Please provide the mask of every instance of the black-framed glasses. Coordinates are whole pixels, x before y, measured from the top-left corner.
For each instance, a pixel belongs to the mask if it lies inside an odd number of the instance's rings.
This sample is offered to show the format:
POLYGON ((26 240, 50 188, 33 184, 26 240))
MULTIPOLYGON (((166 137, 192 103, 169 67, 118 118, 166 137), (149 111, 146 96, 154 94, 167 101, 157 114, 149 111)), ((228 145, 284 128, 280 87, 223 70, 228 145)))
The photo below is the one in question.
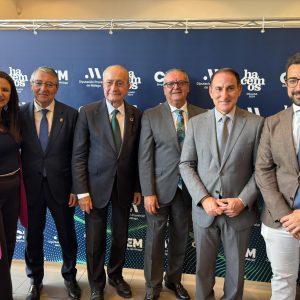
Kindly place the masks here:
POLYGON ((292 77, 286 79, 286 83, 288 87, 292 88, 296 87, 300 79, 300 78, 292 77))
POLYGON ((57 84, 50 82, 44 82, 36 80, 31 82, 33 83, 32 84, 37 87, 42 87, 42 85, 44 85, 48 88, 52 88, 57 86, 57 84))
POLYGON ((178 81, 172 81, 164 83, 164 87, 165 86, 170 89, 174 88, 177 83, 178 88, 179 87, 183 87, 189 84, 189 82, 187 81, 180 80, 178 81))

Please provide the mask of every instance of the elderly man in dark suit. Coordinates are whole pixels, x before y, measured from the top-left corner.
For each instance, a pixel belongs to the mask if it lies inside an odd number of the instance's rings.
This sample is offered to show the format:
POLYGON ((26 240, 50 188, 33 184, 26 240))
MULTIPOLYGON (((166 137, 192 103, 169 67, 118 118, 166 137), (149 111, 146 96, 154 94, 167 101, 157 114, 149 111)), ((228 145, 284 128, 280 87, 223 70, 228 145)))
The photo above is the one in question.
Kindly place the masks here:
POLYGON ((215 299, 213 289, 215 281, 215 264, 221 241, 223 245, 226 261, 226 269, 223 300, 242 300, 244 280, 244 259, 247 248, 251 226, 258 220, 258 213, 256 201, 258 193, 254 177, 254 168, 258 144, 263 123, 263 118, 250 113, 237 107, 236 104, 242 90, 239 74, 233 69, 226 68, 218 70, 212 77, 209 91, 214 104, 215 108, 192 119, 189 123, 181 158, 180 169, 182 177, 193 199, 192 214, 197 256, 196 275, 196 300, 210 300, 215 299))
POLYGON ((273 275, 271 280, 272 290, 272 299, 296 299, 296 282, 298 277, 299 265, 300 215, 300 192, 299 185, 300 163, 300 60, 300 51, 289 58, 286 67, 286 76, 287 94, 292 102, 292 106, 274 115, 267 118, 264 126, 258 151, 258 155, 256 165, 256 180, 262 194, 265 204, 262 215, 262 227, 261 232, 266 243, 267 254, 271 264, 273 275))
POLYGON ((178 166, 180 158, 182 144, 188 119, 205 111, 187 102, 187 96, 189 92, 189 79, 187 73, 180 69, 172 69, 166 72, 164 80, 164 93, 167 101, 153 108, 146 110, 143 116, 139 152, 139 161, 140 179, 147 220, 147 232, 145 250, 145 258, 146 300, 158 299, 162 288, 163 274, 163 262, 167 224, 169 222, 168 266, 164 279, 166 287, 174 291, 177 299, 190 299, 188 293, 181 283, 181 278, 188 234, 188 222, 190 213, 191 199, 181 179, 178 166))
POLYGON ((111 227, 112 231, 109 263, 107 267, 108 279, 109 284, 116 288, 117 292, 121 297, 130 298, 132 294, 131 288, 122 276, 122 272, 127 244, 129 213, 131 203, 138 205, 141 200, 138 177, 138 168, 137 161, 140 127, 141 112, 133 106, 124 101, 130 87, 128 70, 118 64, 107 67, 103 73, 103 87, 105 99, 87 105, 81 108, 76 128, 73 152, 73 177, 75 190, 78 195, 81 209, 86 212, 85 216, 86 226, 86 245, 88 276, 91 289, 91 300, 104 300, 104 289, 106 282, 106 275, 104 267, 106 244, 107 216, 109 204, 112 208, 111 227))
POLYGON ((31 79, 31 86, 34 96, 34 101, 21 107, 22 127, 22 135, 21 154, 23 166, 25 188, 27 193, 29 225, 26 234, 26 247, 25 251, 26 271, 31 282, 31 286, 28 293, 27 300, 39 299, 44 273, 43 265, 44 261, 43 245, 44 237, 43 232, 45 227, 47 207, 49 209, 56 225, 59 240, 62 250, 63 263, 61 271, 69 296, 75 299, 80 299, 81 291, 76 280, 76 267, 77 245, 74 222, 74 207, 77 203, 77 197, 71 193, 72 180, 71 171, 71 160, 74 131, 78 114, 76 110, 54 99, 58 89, 58 77, 55 71, 48 67, 40 67, 33 72, 31 79))

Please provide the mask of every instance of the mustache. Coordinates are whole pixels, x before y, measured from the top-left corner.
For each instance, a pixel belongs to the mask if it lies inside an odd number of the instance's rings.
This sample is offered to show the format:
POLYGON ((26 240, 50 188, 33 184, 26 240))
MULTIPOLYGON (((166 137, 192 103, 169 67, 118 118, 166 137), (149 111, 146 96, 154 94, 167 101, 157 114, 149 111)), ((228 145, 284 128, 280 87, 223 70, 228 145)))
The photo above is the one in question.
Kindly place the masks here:
POLYGON ((294 91, 290 94, 292 94, 292 96, 300 95, 300 91, 294 91))

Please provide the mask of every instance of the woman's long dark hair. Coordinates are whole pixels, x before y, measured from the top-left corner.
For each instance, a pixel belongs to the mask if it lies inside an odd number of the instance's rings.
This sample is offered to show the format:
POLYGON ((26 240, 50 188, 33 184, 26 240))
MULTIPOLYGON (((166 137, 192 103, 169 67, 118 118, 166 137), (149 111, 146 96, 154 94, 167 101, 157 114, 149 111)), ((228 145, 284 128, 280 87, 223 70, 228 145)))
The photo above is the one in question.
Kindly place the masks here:
POLYGON ((6 73, 2 71, 0 71, 0 78, 2 78, 8 81, 10 85, 11 89, 11 93, 9 101, 6 107, 1 110, 1 116, 4 128, 11 134, 15 141, 19 143, 21 139, 20 128, 20 117, 19 100, 16 88, 13 79, 6 73))

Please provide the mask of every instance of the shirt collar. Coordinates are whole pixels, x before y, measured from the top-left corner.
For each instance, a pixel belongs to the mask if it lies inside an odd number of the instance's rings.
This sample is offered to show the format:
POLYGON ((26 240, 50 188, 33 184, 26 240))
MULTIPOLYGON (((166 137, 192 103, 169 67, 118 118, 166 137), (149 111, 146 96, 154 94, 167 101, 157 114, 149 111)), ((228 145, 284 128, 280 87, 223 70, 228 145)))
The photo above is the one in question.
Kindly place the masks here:
MULTIPOLYGON (((111 115, 111 114, 115 109, 111 104, 110 102, 106 100, 106 103, 109 115, 111 115)), ((122 105, 117 108, 120 114, 121 113, 123 115, 125 115, 125 106, 123 101, 122 105)))
MULTIPOLYGON (((233 121, 236 109, 236 106, 234 106, 234 107, 230 112, 225 115, 230 118, 231 121, 233 121)), ((218 122, 224 115, 215 108, 214 111, 215 109, 215 117, 218 122)))
MULTIPOLYGON (((35 111, 40 111, 44 108, 40 106, 38 102, 34 99, 34 105, 35 111)), ((54 112, 52 111, 54 111, 55 101, 54 99, 50 104, 50 105, 45 108, 49 110, 48 111, 54 112)))
MULTIPOLYGON (((295 113, 300 111, 300 106, 297 106, 297 105, 293 103, 292 107, 293 105, 293 112, 295 113)), ((299 114, 299 113, 298 112, 298 114, 299 114)))
MULTIPOLYGON (((184 111, 187 115, 188 113, 187 106, 187 102, 185 102, 185 104, 180 108, 179 109, 184 111)), ((173 106, 168 103, 168 104, 170 108, 172 113, 176 110, 179 110, 177 109, 179 108, 177 108, 173 106)))

